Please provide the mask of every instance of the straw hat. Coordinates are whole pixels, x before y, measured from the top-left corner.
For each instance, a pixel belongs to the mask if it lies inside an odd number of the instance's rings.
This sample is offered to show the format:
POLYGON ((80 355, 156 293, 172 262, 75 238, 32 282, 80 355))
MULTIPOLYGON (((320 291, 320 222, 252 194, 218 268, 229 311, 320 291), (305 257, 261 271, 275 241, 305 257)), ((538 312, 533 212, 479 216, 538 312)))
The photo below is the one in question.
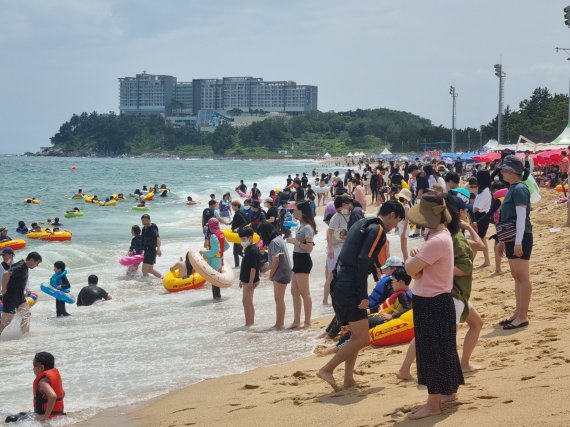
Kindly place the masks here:
POLYGON ((445 215, 445 224, 451 222, 451 216, 446 207, 445 200, 441 205, 433 202, 427 201, 423 198, 422 198, 419 203, 410 208, 408 212, 409 221, 418 226, 434 229, 441 223, 441 215, 445 215))
POLYGON ((410 190, 408 189, 401 189, 399 193, 396 194, 396 198, 403 198, 409 202, 410 202, 412 198, 412 194, 410 190))

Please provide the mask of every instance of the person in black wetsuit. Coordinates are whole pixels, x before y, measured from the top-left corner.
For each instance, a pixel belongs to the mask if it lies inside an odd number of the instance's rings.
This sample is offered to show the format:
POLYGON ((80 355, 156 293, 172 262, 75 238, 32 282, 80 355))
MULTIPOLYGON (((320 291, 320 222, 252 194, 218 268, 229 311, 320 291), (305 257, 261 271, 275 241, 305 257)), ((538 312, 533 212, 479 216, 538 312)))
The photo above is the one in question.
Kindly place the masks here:
POLYGON ((156 262, 156 257, 162 255, 161 250, 161 241, 157 225, 151 222, 150 215, 145 214, 141 216, 141 221, 143 226, 141 236, 144 255, 142 270, 143 276, 147 277, 150 273, 151 274, 158 278, 162 278, 161 273, 154 269, 154 265, 156 262))
POLYGON ((98 301, 105 300, 109 300, 113 298, 103 289, 98 286, 98 277, 95 275, 90 275, 88 278, 88 286, 83 287, 79 293, 77 299, 77 306, 89 306, 98 301))
POLYGON ((3 309, 2 316, 0 322, 0 334, 11 322, 18 312, 21 316, 21 329, 22 333, 29 333, 30 314, 29 307, 26 298, 25 291, 28 281, 28 276, 29 270, 38 266, 42 261, 41 256, 36 252, 30 252, 27 256, 25 261, 23 260, 17 262, 12 265, 9 270, 3 273, 1 289, 2 293, 3 309))
MULTIPOLYGON (((238 200, 233 200, 231 204, 232 209, 234 214, 231 224, 231 229, 236 233, 247 225, 248 221, 245 215, 241 210, 241 202, 238 200)), ((240 264, 240 260, 239 257, 243 255, 242 245, 235 243, 233 245, 233 254, 235 263, 235 267, 238 268, 240 264)))
POLYGON ((349 325, 353 336, 333 357, 329 362, 318 371, 317 376, 327 382, 333 389, 339 390, 333 375, 337 365, 345 362, 344 388, 349 388, 357 385, 354 379, 354 368, 359 350, 369 344, 369 334, 367 309, 369 301, 367 279, 371 269, 380 268, 378 256, 383 246, 387 242, 386 233, 397 226, 399 222, 405 218, 405 212, 403 206, 395 201, 388 201, 382 205, 376 218, 364 218, 356 222, 350 229, 340 254, 331 289, 333 307, 340 323, 344 325, 349 325))

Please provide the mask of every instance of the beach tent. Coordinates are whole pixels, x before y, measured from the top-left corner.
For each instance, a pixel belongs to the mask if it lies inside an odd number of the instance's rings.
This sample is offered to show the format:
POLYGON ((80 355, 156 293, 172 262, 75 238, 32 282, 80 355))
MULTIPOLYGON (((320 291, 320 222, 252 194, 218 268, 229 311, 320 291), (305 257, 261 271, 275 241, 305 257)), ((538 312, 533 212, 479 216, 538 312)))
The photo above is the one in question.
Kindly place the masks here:
POLYGON ((495 160, 496 160, 500 159, 501 155, 499 152, 491 152, 487 153, 473 156, 472 159, 480 163, 489 163, 495 160))
POLYGON ((570 145, 570 123, 568 123, 566 127, 560 135, 549 144, 551 147, 555 147, 566 148, 570 145))
POLYGON ((380 154, 381 157, 389 157, 393 155, 387 148, 384 148, 384 149, 380 154))
POLYGON ((325 153, 323 157, 326 158, 331 158, 331 154, 327 152, 328 153, 325 153))
POLYGON ((354 157, 353 153, 351 152, 349 152, 346 157, 354 157))

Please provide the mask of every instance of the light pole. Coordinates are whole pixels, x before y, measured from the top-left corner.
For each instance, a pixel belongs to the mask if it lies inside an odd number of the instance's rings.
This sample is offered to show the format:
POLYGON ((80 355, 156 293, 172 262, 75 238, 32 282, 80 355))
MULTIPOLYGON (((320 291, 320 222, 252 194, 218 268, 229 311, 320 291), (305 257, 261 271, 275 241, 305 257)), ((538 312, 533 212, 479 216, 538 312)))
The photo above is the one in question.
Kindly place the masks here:
POLYGON ((456 99, 458 95, 453 84, 450 86, 450 90, 449 92, 452 97, 452 133, 451 138, 452 136, 451 147, 451 152, 454 153, 456 152, 455 128, 456 112, 456 99))
POLYGON ((494 67, 495 71, 495 75, 499 78, 499 93, 498 116, 498 143, 500 146, 502 139, 502 121, 503 103, 504 81, 506 74, 502 69, 502 64, 495 64, 494 67))

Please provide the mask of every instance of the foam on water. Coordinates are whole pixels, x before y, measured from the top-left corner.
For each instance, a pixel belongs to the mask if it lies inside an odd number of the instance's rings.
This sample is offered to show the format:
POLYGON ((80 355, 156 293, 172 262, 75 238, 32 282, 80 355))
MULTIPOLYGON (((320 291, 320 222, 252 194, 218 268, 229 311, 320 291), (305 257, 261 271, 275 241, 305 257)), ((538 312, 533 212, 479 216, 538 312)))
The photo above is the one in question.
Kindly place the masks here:
MULTIPOLYGON (((212 192, 219 196, 226 191, 232 191, 242 177, 250 187, 256 181, 265 196, 271 188, 282 186, 287 173, 310 172, 315 165, 308 162, 286 161, 231 162, 137 159, 52 159, 0 158, 0 169, 12 174, 16 184, 0 214, 0 224, 7 224, 13 231, 20 218, 28 223, 56 215, 74 234, 72 243, 28 241, 28 248, 17 255, 17 260, 29 250, 37 250, 44 258, 42 265, 30 274, 30 289, 38 291, 40 282, 49 281, 54 261, 66 261, 73 292, 77 293, 89 274, 98 274, 101 285, 113 296, 113 300, 88 307, 67 306, 72 317, 55 318, 55 301, 43 293, 32 310, 31 334, 25 338, 20 335, 17 318, 0 337, 0 376, 3 382, 0 415, 31 409, 32 357, 38 351, 52 351, 63 377, 66 391, 66 407, 74 421, 84 419, 101 409, 145 400, 203 379, 240 372, 264 365, 278 363, 309 354, 314 344, 314 332, 302 331, 279 333, 267 331, 274 323, 275 311, 272 286, 265 278, 255 292, 256 327, 245 331, 240 289, 236 286, 222 290, 222 302, 213 303, 210 287, 169 295, 157 279, 127 278, 117 259, 127 251, 130 241, 130 225, 140 223, 140 212, 131 211, 132 201, 121 202, 115 207, 104 208, 68 199, 78 188, 100 197, 117 192, 129 193, 144 184, 165 183, 174 191, 166 200, 158 198, 150 204, 152 220, 160 226, 163 256, 158 258, 157 269, 164 272, 190 248, 200 248, 203 238, 200 225, 201 212, 205 205, 188 207, 184 203, 187 194, 194 194, 204 202, 212 192), (83 218, 65 219, 62 213, 73 206, 79 206, 86 213, 83 218), (21 199, 34 195, 42 199, 40 206, 23 205, 21 199), (70 165, 78 165, 76 173, 69 170, 70 165)), ((324 268, 324 225, 320 226, 313 258, 315 263, 311 283, 314 299, 314 317, 331 313, 331 309, 320 305, 324 268)), ((287 322, 292 319, 292 300, 287 292, 287 322)), ((226 259, 228 264, 233 265, 231 250, 226 259)))

